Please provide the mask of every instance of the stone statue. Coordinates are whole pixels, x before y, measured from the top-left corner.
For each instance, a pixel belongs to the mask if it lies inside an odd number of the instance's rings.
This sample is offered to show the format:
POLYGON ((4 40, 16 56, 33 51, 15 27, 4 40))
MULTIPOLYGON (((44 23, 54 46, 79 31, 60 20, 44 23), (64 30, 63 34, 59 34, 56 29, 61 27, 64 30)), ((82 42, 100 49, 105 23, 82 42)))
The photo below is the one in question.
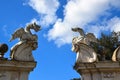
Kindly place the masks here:
POLYGON ((120 61, 120 46, 118 47, 117 47, 113 53, 112 57, 112 61, 120 61))
POLYGON ((113 32, 113 36, 111 36, 117 39, 117 41, 118 41, 116 46, 118 47, 114 50, 112 57, 112 61, 120 61, 120 30, 119 32, 115 33, 117 32, 113 32))
POLYGON ((26 29, 22 28, 21 28, 15 31, 13 35, 12 33, 12 38, 9 40, 11 41, 17 38, 18 38, 21 40, 11 48, 11 52, 10 56, 12 60, 25 61, 34 61, 34 59, 32 55, 32 51, 36 49, 38 47, 38 43, 37 39, 38 41, 38 36, 36 34, 32 34, 30 30, 32 29, 36 31, 37 33, 41 28, 41 26, 39 26, 35 23, 31 24, 29 24, 24 28, 26 29))
POLYGON ((97 55, 93 48, 91 46, 90 48, 90 43, 93 42, 97 42, 97 40, 95 36, 93 35, 95 34, 89 33, 85 35, 84 31, 80 28, 72 28, 72 31, 77 32, 81 33, 80 34, 80 36, 76 37, 73 38, 72 43, 72 51, 76 52, 77 53, 77 57, 76 58, 77 62, 93 62, 97 61, 97 55))

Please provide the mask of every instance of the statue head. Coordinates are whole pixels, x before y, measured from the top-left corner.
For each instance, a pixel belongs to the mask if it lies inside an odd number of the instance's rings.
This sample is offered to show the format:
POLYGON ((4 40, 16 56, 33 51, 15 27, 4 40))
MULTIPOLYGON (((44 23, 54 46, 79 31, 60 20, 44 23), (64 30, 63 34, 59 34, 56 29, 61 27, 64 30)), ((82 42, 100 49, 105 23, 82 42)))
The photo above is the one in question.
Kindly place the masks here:
POLYGON ((29 31, 30 29, 34 29, 37 33, 41 28, 42 27, 38 25, 34 22, 35 23, 29 24, 26 26, 26 31, 29 31))
POLYGON ((41 26, 37 25, 34 21, 33 26, 34 29, 37 33, 41 28, 41 26))

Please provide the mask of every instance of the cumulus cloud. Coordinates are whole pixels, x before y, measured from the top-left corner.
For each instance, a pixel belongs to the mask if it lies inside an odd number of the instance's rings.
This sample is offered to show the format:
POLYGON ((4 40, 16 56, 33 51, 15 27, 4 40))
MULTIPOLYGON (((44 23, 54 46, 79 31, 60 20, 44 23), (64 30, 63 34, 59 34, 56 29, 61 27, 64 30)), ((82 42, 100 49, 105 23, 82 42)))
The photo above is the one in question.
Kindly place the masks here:
POLYGON ((114 13, 112 13, 112 10, 119 10, 120 12, 120 1, 118 0, 67 0, 67 4, 65 5, 64 6, 64 11, 63 9, 64 14, 63 18, 58 18, 57 14, 56 16, 56 11, 59 9, 60 5, 59 1, 57 0, 29 0, 29 5, 39 14, 40 18, 40 20, 34 19, 31 20, 31 22, 36 22, 41 25, 44 26, 48 26, 52 24, 53 26, 48 32, 48 34, 46 34, 49 41, 54 40, 56 45, 60 46, 62 45, 71 43, 73 37, 77 35, 78 37, 78 34, 71 31, 71 28, 74 27, 80 27, 84 29, 86 33, 87 32, 92 32, 97 36, 95 37, 99 37, 99 35, 101 31, 105 31, 109 30, 112 31, 112 30, 116 31, 120 30, 120 18, 116 16, 115 18, 114 13))
POLYGON ((105 24, 98 25, 94 25, 90 26, 90 29, 87 25, 86 30, 87 32, 91 32, 95 34, 95 36, 99 37, 101 33, 101 32, 106 31, 111 31, 109 32, 115 31, 116 32, 120 31, 120 17, 116 17, 116 16, 112 18, 111 19, 106 21, 105 24))
MULTIPOLYGON (((75 34, 72 32, 71 31, 71 27, 79 26, 80 27, 84 29, 87 29, 87 31, 92 32, 94 32, 97 37, 100 32, 100 31, 105 30, 109 28, 112 30, 116 28, 117 28, 116 30, 120 27, 118 27, 114 25, 119 22, 119 19, 115 18, 111 19, 111 21, 104 21, 107 23, 100 22, 100 17, 105 17, 104 20, 107 16, 113 13, 109 13, 110 9, 114 7, 115 8, 120 8, 119 4, 119 0, 91 0, 87 1, 89 0, 68 0, 68 2, 65 7, 64 12, 64 17, 62 21, 62 19, 58 19, 51 30, 48 33, 48 39, 50 40, 54 40, 56 44, 60 46, 65 44, 67 43, 71 43, 72 39, 75 34), (113 24, 114 26, 115 27, 111 26, 113 27, 107 27, 109 26, 108 23, 113 24), (96 25, 89 25, 90 23, 94 23, 96 25), (113 20, 115 19, 116 21, 113 20), (96 24, 97 22, 97 26, 96 24), (98 25, 99 24, 101 25, 98 25)), ((118 23, 117 25, 119 25, 118 23)))
POLYGON ((115 31, 116 32, 120 31, 120 18, 119 17, 115 17, 113 18, 109 21, 108 22, 108 27, 111 31, 115 31))
POLYGON ((29 0, 29 4, 34 10, 38 12, 39 15, 40 13, 40 18, 39 23, 42 25, 49 26, 49 25, 54 23, 56 20, 57 19, 56 12, 59 6, 59 4, 58 0, 29 0))
POLYGON ((110 0, 111 5, 118 9, 120 9, 120 0, 110 0))
POLYGON ((70 24, 64 23, 62 23, 61 19, 58 19, 58 20, 51 30, 49 30, 48 35, 48 39, 51 40, 55 40, 55 42, 58 46, 59 48, 62 44, 63 45, 67 43, 70 43, 73 36, 73 35, 77 35, 75 34, 73 34, 71 30, 72 29, 68 27, 70 27, 70 24))
POLYGON ((35 23, 34 22, 37 24, 40 24, 38 20, 35 18, 34 18, 29 22, 25 24, 27 25, 31 23, 35 23))

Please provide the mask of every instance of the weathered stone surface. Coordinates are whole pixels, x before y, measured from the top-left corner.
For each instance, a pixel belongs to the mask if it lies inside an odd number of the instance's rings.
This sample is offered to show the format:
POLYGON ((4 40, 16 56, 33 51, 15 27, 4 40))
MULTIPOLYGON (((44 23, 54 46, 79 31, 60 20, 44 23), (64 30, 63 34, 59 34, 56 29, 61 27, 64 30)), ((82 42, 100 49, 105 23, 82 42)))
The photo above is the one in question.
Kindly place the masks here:
POLYGON ((113 61, 120 61, 120 46, 118 46, 113 53, 112 58, 113 61))
MULTIPOLYGON (((97 61, 97 55, 95 51, 89 46, 83 43, 79 43, 78 46, 78 50, 76 54, 76 62, 91 62, 89 63, 97 61)), ((74 44, 72 48, 73 50, 74 52, 76 48, 74 44)))
POLYGON ((14 40, 14 39, 18 38, 21 40, 11 48, 11 55, 10 56, 12 60, 23 61, 34 61, 33 54, 32 56, 32 51, 38 48, 38 36, 36 34, 32 34, 31 29, 35 30, 37 32, 42 28, 35 23, 32 24, 30 24, 25 27, 25 29, 23 28, 21 28, 17 30, 13 33, 11 38, 10 41, 14 40))
POLYGON ((76 63, 74 67, 74 68, 81 76, 82 80, 120 80, 120 63, 118 62, 106 61, 102 61, 102 62, 88 63, 82 63, 84 62, 80 63, 76 63))
POLYGON ((0 80, 28 80, 28 76, 31 70, 32 71, 36 65, 36 62, 24 62, 14 61, 0 60, 0 80))
POLYGON ((84 31, 80 28, 72 28, 72 31, 77 32, 81 33, 80 34, 78 37, 74 37, 72 41, 72 51, 76 52, 77 56, 76 58, 76 62, 90 62, 91 63, 97 61, 97 55, 93 48, 91 46, 90 48, 90 43, 93 42, 97 42, 97 40, 95 36, 93 36, 95 35, 91 33, 85 34, 84 31))

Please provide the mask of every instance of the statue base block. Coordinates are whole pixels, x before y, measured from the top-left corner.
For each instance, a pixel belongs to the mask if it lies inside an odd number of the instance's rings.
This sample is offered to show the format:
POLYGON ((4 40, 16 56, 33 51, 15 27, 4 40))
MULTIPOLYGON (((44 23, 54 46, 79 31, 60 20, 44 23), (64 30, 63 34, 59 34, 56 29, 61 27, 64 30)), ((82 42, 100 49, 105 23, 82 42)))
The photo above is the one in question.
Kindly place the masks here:
POLYGON ((0 60, 0 80, 28 80, 28 76, 31 71, 33 70, 36 65, 36 62, 27 62, 13 61, 4 60, 0 60))
POLYGON ((74 68, 80 75, 82 80, 120 80, 120 62, 105 61, 100 61, 102 62, 88 63, 76 63, 74 67, 74 68))

